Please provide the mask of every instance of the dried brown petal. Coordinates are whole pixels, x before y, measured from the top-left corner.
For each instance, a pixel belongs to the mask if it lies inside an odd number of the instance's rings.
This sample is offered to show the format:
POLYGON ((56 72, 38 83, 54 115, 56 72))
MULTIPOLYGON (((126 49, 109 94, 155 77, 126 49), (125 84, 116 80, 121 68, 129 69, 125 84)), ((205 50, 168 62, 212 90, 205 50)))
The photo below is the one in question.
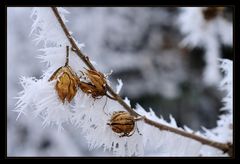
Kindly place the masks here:
POLYGON ((107 124, 110 125, 113 131, 117 133, 121 133, 124 134, 119 137, 127 136, 131 136, 133 134, 135 125, 135 121, 133 116, 131 116, 128 112, 122 111, 118 111, 120 112, 115 112, 112 116, 110 122, 107 124))
POLYGON ((54 73, 50 78, 49 81, 56 79, 57 79, 57 81, 55 87, 55 88, 57 92, 59 97, 64 104, 65 100, 65 99, 69 102, 71 101, 76 94, 79 81, 78 77, 77 76, 72 70, 70 66, 63 66, 65 67, 61 67, 57 70, 54 73))
POLYGON ((102 96, 106 94, 106 81, 104 75, 102 73, 92 70, 87 70, 86 74, 87 78, 91 81, 88 83, 80 81, 79 83, 79 87, 80 87, 82 91, 88 94, 91 94, 93 98, 98 98, 96 97, 102 96))
POLYGON ((106 83, 106 81, 104 75, 102 73, 92 70, 87 70, 87 73, 86 74, 94 86, 96 86, 96 89, 100 91, 103 91, 105 87, 106 83))
POLYGON ((95 91, 93 90, 96 90, 95 86, 91 85, 93 84, 83 82, 79 82, 79 86, 83 92, 88 93, 86 94, 91 94, 95 91))

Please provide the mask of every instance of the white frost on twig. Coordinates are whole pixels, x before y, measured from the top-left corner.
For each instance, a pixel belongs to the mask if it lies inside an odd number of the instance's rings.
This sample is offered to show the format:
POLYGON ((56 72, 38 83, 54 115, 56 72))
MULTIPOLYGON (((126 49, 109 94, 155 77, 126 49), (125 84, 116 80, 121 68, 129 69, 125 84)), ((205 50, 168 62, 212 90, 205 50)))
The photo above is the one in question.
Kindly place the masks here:
MULTIPOLYGON (((82 129, 82 132, 86 138, 88 142, 90 149, 94 149, 102 147, 106 150, 113 151, 114 154, 120 156, 138 156, 144 154, 143 145, 143 136, 139 134, 136 129, 131 137, 119 137, 120 135, 112 131, 110 126, 107 125, 113 113, 119 111, 126 111, 122 106, 115 101, 105 97, 98 99, 94 100, 90 97, 85 94, 79 92, 77 96, 80 101, 77 101, 74 109, 75 113, 72 119, 73 124, 82 129)), ((142 121, 138 121, 136 126, 140 132, 142 131, 143 123, 142 121)))
POLYGON ((28 78, 22 77, 21 79, 21 83, 23 87, 23 92, 22 90, 19 94, 17 105, 15 111, 19 113, 19 117, 21 113, 25 113, 29 114, 34 117, 39 117, 43 119, 43 127, 53 125, 55 125, 60 129, 58 130, 62 129, 62 125, 67 122, 71 118, 72 112, 68 109, 70 108, 70 104, 64 104, 62 103, 54 89, 54 84, 52 84, 56 81, 50 82, 48 82, 46 78, 40 79, 38 80, 34 78, 28 78))
POLYGON ((118 83, 118 84, 116 88, 116 93, 119 94, 122 88, 123 84, 122 80, 121 79, 117 79, 118 83))

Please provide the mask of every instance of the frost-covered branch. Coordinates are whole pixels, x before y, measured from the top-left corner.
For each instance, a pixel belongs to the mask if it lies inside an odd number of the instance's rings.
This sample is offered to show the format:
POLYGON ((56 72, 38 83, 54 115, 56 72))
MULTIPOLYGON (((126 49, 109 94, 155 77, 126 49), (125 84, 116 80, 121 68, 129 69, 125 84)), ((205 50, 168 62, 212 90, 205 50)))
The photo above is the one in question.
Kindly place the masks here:
POLYGON ((96 63, 88 58, 82 50, 82 45, 73 37, 71 32, 67 29, 65 15, 69 12, 63 8, 59 7, 57 8, 34 8, 32 13, 33 23, 31 32, 34 36, 34 40, 38 43, 42 42, 42 53, 37 56, 47 66, 40 78, 28 77, 21 77, 20 82, 23 88, 17 97, 16 110, 19 114, 30 115, 30 117, 40 117, 43 121, 42 123, 44 127, 54 125, 61 129, 68 124, 81 129, 81 136, 86 137, 89 148, 93 149, 102 147, 104 151, 108 150, 117 155, 124 156, 150 155, 165 156, 226 156, 231 155, 231 144, 223 144, 226 143, 232 143, 232 84, 232 62, 222 58, 217 64, 223 72, 223 77, 219 89, 226 91, 227 95, 223 99, 223 108, 228 114, 221 115, 217 123, 217 127, 213 129, 207 129, 203 128, 204 132, 196 132, 185 126, 182 128, 178 127, 174 118, 170 116, 170 122, 158 116, 151 110, 148 112, 138 104, 134 107, 131 106, 130 102, 127 98, 123 99, 118 95, 122 87, 122 81, 118 80, 118 85, 115 90, 108 79, 109 74, 105 74, 98 71, 94 68, 96 63), (65 48, 69 46, 69 51, 65 48))
POLYGON ((144 121, 148 124, 156 127, 160 129, 160 130, 164 130, 172 132, 182 136, 190 138, 198 141, 202 143, 203 144, 211 146, 217 148, 221 150, 225 153, 228 153, 231 157, 232 155, 232 145, 228 143, 226 144, 218 142, 201 137, 192 133, 184 132, 186 131, 181 130, 168 126, 158 123, 149 119, 145 118, 144 121))
MULTIPOLYGON (((147 118, 148 117, 143 116, 140 115, 129 106, 108 84, 106 84, 106 88, 109 93, 132 115, 135 116, 139 116, 143 117, 143 119, 145 123, 153 126, 161 130, 163 130, 175 133, 182 136, 193 139, 205 145, 211 146, 219 149, 223 151, 223 152, 227 152, 231 157, 232 154, 232 145, 227 143, 228 144, 218 142, 211 140, 205 138, 198 135, 192 134, 194 133, 189 133, 185 131, 175 128, 165 125, 147 118)), ((97 71, 96 70, 94 66, 93 66, 88 57, 89 56, 84 55, 79 48, 71 35, 60 15, 57 8, 56 7, 52 7, 52 9, 65 34, 71 44, 72 48, 72 49, 81 59, 88 67, 89 69, 97 71)))
MULTIPOLYGON (((63 30, 65 34, 72 46, 72 49, 81 59, 88 67, 88 68, 92 70, 96 70, 95 68, 89 60, 89 58, 83 54, 77 45, 69 32, 69 31, 66 26, 61 17, 56 7, 52 7, 52 9, 55 15, 63 30)), ((131 114, 135 116, 140 116, 136 112, 132 110, 132 108, 128 106, 118 94, 114 92, 114 91, 107 83, 107 89, 112 96, 114 96, 121 105, 131 114)))

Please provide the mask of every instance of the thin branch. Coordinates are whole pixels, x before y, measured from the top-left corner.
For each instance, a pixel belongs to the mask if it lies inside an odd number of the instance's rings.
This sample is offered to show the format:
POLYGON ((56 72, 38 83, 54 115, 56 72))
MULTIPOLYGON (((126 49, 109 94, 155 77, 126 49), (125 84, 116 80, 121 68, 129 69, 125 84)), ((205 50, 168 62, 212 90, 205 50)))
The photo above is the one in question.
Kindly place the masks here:
POLYGON ((148 124, 156 127, 160 129, 160 130, 164 130, 172 132, 183 136, 189 138, 196 140, 205 145, 211 146, 217 148, 221 150, 225 153, 227 152, 231 157, 232 155, 232 148, 230 144, 228 142, 227 144, 218 142, 204 138, 200 136, 196 135, 192 133, 189 133, 185 131, 175 128, 158 123, 149 119, 145 118, 144 121, 148 124))
POLYGON ((66 67, 69 63, 69 46, 66 46, 66 60, 65 65, 66 67))
MULTIPOLYGON (((107 91, 120 103, 131 115, 143 117, 145 123, 155 127, 161 130, 172 132, 185 137, 190 138, 199 142, 205 145, 206 145, 222 150, 223 152, 227 152, 231 157, 232 155, 232 144, 226 143, 228 144, 213 141, 191 133, 186 132, 182 130, 165 125, 162 124, 149 119, 136 113, 128 104, 126 104, 122 98, 108 85, 106 85, 107 91)), ((61 17, 56 7, 52 7, 52 9, 65 34, 72 46, 72 49, 81 59, 88 67, 88 68, 92 70, 96 70, 92 64, 89 60, 89 58, 83 54, 77 45, 66 26, 61 17)))

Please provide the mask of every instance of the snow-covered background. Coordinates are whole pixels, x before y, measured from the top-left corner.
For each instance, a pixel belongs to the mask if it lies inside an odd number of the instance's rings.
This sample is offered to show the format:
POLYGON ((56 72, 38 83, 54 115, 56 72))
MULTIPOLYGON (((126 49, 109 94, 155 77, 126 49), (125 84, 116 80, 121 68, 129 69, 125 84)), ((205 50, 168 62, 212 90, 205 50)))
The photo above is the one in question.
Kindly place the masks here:
MULTIPOLYGON (((86 8, 65 8, 71 13, 65 15, 68 21, 67 25, 77 40, 85 44, 84 51, 91 59, 97 62, 96 68, 106 73, 112 71, 111 82, 117 82, 116 78, 121 78, 125 85, 120 93, 123 97, 127 96, 133 104, 140 103, 146 110, 150 107, 155 110, 155 114, 160 114, 168 120, 170 114, 175 118, 179 126, 186 125, 195 130, 199 130, 203 126, 207 128, 214 128, 217 124, 218 115, 222 112, 219 110, 223 105, 221 101, 225 93, 218 89, 219 76, 216 69, 217 57, 222 57, 232 59, 231 26, 231 9, 225 10, 223 14, 211 22, 204 23, 200 15, 201 9, 157 8, 95 8, 90 7, 86 8), (184 39, 184 33, 190 37, 184 39), (189 43, 194 45, 187 47, 189 43)), ((30 17, 32 8, 18 8, 7 8, 7 54, 7 63, 8 117, 7 146, 8 156, 107 156, 112 154, 101 149, 89 151, 86 140, 75 127, 67 126, 59 133, 55 127, 42 128, 42 121, 22 115, 16 122, 17 114, 12 111, 15 107, 17 93, 22 90, 19 80, 20 75, 39 78, 45 65, 39 63, 37 56, 42 53, 38 50, 42 45, 37 45, 31 40, 35 39, 29 36, 33 22, 30 17)))

